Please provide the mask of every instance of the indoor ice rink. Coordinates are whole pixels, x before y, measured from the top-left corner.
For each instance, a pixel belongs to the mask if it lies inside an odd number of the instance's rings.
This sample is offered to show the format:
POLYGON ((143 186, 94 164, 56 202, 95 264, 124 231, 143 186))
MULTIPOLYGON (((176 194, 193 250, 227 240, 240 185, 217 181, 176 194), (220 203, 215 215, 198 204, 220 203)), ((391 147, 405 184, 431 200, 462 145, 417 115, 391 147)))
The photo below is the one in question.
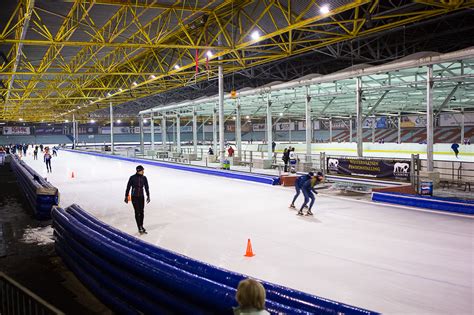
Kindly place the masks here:
POLYGON ((236 314, 329 314, 335 315, 410 314, 474 314, 474 144, 474 2, 461 0, 437 1, 259 0, 60 0, 6 0, 0 13, 0 314, 236 314))

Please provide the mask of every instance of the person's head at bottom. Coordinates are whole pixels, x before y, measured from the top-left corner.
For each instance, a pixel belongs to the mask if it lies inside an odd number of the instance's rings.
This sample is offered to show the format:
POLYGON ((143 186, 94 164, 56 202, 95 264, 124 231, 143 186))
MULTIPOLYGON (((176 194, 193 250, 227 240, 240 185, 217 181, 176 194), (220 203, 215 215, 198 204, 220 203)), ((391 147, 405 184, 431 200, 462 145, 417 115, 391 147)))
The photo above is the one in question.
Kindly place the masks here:
POLYGON ((239 307, 234 309, 234 314, 245 314, 249 313, 256 314, 269 314, 265 309, 265 301, 266 295, 265 290, 262 284, 255 280, 251 279, 246 279, 239 282, 237 290, 236 297, 239 307))
POLYGON ((138 165, 136 168, 136 173, 142 175, 144 174, 144 167, 142 165, 138 165))

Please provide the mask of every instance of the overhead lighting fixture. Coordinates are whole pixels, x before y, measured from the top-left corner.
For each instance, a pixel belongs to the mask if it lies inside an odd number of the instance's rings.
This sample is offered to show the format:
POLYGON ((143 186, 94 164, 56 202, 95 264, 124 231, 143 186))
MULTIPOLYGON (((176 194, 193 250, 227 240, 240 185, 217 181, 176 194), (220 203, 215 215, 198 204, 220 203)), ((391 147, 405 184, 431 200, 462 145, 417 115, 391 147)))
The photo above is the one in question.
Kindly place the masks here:
POLYGON ((236 117, 234 115, 233 120, 236 120, 236 117))
POLYGON ((122 88, 119 88, 119 92, 122 92, 123 91, 122 88))
POLYGON ((19 121, 23 121, 23 118, 19 118, 19 121))
POLYGON ((109 93, 107 93, 107 97, 110 97, 112 95, 109 93))
POLYGON ((147 119, 144 119, 143 122, 144 123, 146 124, 148 121, 147 119))
POLYGON ((91 119, 90 122, 91 124, 95 123, 95 120, 91 119))
POLYGON ((118 118, 117 123, 120 124, 121 122, 120 118, 119 120, 118 118))
POLYGON ((254 40, 256 40, 260 39, 260 35, 259 31, 255 30, 257 31, 253 31, 251 34, 251 38, 254 40))
POLYGON ((246 119, 250 119, 250 115, 249 117, 247 114, 246 119))
POLYGON ((50 122, 48 125, 49 126, 51 126, 50 122))
POLYGON ((156 78, 155 75, 152 74, 152 76, 151 74, 149 78, 151 79, 155 79, 156 78))
POLYGON ((132 84, 132 86, 137 86, 138 85, 136 81, 135 80, 132 84))
POLYGON ((320 12, 322 14, 326 14, 330 12, 329 6, 327 5, 323 5, 322 7, 321 5, 320 12))
POLYGON ((283 113, 281 112, 280 111, 279 116, 283 116, 283 113))
POLYGON ((208 58, 212 58, 213 56, 213 55, 212 51, 207 51, 206 55, 207 55, 208 58))
POLYGON ((181 69, 179 68, 181 67, 177 64, 173 67, 177 70, 181 69))
POLYGON ((70 120, 65 120, 65 123, 68 123, 69 121, 70 120))

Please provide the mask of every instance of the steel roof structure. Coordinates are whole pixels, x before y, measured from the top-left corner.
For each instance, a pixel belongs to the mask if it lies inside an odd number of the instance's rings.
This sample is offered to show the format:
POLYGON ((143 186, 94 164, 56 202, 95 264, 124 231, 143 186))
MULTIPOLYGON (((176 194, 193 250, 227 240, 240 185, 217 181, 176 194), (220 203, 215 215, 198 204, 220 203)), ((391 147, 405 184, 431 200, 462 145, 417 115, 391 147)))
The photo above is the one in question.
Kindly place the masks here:
MULTIPOLYGON (((460 51, 443 55, 431 53, 415 54, 381 66, 360 65, 325 76, 315 75, 284 83, 277 83, 254 89, 245 89, 238 91, 235 98, 227 95, 224 102, 224 109, 228 120, 235 114, 237 105, 241 106, 241 115, 252 119, 266 117, 267 102, 271 102, 272 116, 282 119, 305 119, 305 106, 307 97, 310 97, 311 116, 318 119, 339 118, 347 119, 355 115, 356 79, 360 77, 362 84, 362 107, 364 116, 378 115, 397 116, 401 113, 426 113, 427 65, 433 65, 433 106, 436 113, 443 111, 458 111, 474 109, 474 47, 460 51)), ((157 116, 192 116, 193 110, 201 117, 211 117, 217 107, 218 95, 211 97, 205 97, 201 99, 162 106, 140 112, 144 117, 157 116)))
POLYGON ((306 0, 208 0, 157 1, 147 0, 76 0, 55 1, 38 0, 7 1, 0 14, 0 121, 14 121, 21 118, 25 121, 61 121, 73 114, 82 120, 99 109, 135 101, 140 98, 158 95, 207 82, 217 77, 217 64, 223 65, 225 75, 245 71, 311 52, 394 29, 467 11, 474 7, 474 1, 452 0, 381 1, 373 0, 330 0, 326 1, 306 0))

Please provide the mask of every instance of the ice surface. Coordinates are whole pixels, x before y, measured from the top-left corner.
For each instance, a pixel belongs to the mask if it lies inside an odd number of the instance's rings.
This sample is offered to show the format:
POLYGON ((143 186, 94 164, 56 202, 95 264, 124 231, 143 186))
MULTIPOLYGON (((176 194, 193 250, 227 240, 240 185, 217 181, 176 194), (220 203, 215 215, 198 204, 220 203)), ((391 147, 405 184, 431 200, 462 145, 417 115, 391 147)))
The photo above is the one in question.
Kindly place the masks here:
MULTIPOLYGON (((317 195, 314 218, 296 216, 296 212, 287 208, 293 195, 293 189, 229 179, 145 165, 145 173, 150 183, 151 203, 145 207, 145 225, 149 233, 140 237, 154 244, 224 268, 342 302, 385 313, 440 314, 471 314, 473 310, 473 241, 474 221, 470 217, 418 211, 413 209, 331 197, 321 193, 317 195), (251 258, 244 257, 248 237, 251 239, 255 256, 251 258)), ((100 219, 133 235, 138 236, 132 205, 123 203, 124 193, 128 177, 133 174, 137 163, 59 151, 59 156, 52 160, 53 174, 47 174, 43 161, 33 161, 31 154, 23 159, 60 189, 63 208, 75 202, 100 219)), ((301 205, 301 196, 296 204, 301 205)))

